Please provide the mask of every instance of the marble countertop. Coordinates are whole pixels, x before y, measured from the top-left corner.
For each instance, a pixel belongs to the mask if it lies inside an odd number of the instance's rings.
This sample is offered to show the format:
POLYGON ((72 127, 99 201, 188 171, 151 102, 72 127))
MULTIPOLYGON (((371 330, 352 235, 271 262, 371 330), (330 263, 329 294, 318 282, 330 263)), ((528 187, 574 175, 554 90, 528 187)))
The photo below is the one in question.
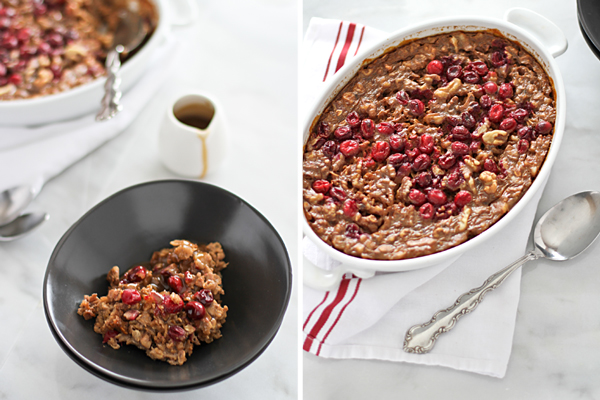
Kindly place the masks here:
MULTIPOLYGON (((222 187, 240 196, 266 216, 286 242, 296 279, 297 239, 297 165, 289 160, 297 153, 297 84, 297 46, 298 8, 295 0, 199 1, 200 14, 192 26, 174 29, 182 50, 173 70, 155 96, 132 124, 118 136, 47 183, 28 210, 49 212, 51 218, 32 234, 18 241, 0 244, 1 273, 0 288, 0 393, 1 399, 165 398, 165 394, 156 394, 134 391, 110 384, 85 371, 63 353, 51 334, 46 322, 41 301, 44 272, 52 250, 66 230, 95 204, 122 188, 145 181, 176 177, 161 164, 157 155, 158 127, 172 96, 198 90, 209 92, 219 100, 227 117, 231 147, 224 165, 206 177, 205 181, 222 187)), ((298 292, 294 289, 284 321, 275 339, 261 356, 246 368, 229 379, 202 389, 178 393, 178 398, 249 399, 296 399, 298 389, 297 314, 298 292)))
MULTIPOLYGON (((302 357, 304 398, 313 400, 328 399, 396 398, 429 399, 435 398, 488 399, 600 399, 600 382, 596 379, 600 372, 600 320, 597 315, 600 304, 600 270, 596 264, 600 254, 600 243, 595 243, 584 254, 572 260, 560 263, 543 260, 532 261, 523 269, 521 293, 511 358, 505 378, 500 379, 444 368, 378 361, 322 359, 305 353, 302 357)), ((394 31, 410 24, 444 16, 473 15, 501 18, 511 7, 524 7, 534 10, 557 24, 567 36, 569 48, 557 61, 565 82, 567 102, 567 122, 561 149, 539 205, 537 216, 568 195, 581 191, 600 189, 600 139, 597 124, 597 111, 600 106, 600 61, 594 57, 580 33, 577 18, 576 2, 554 0, 543 2, 532 0, 483 1, 457 0, 398 1, 374 0, 367 2, 356 0, 303 0, 303 28, 305 32, 311 17, 332 18, 361 23, 385 31, 394 31)))

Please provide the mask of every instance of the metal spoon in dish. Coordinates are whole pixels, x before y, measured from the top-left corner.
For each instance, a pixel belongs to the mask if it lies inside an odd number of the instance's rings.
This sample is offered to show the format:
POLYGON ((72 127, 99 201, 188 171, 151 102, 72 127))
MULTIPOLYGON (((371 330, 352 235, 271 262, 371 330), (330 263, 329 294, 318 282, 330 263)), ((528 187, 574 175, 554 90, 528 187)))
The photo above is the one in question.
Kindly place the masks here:
POLYGON ((6 242, 15 240, 20 238, 31 232, 49 218, 49 214, 42 212, 30 213, 21 215, 8 224, 0 226, 0 242, 6 242))
POLYGON ((587 249, 600 233, 600 193, 588 191, 579 193, 566 198, 547 211, 540 219, 535 227, 533 237, 533 249, 528 253, 507 267, 489 277, 483 285, 460 296, 452 306, 444 310, 438 311, 431 320, 423 324, 413 326, 407 331, 404 342, 404 351, 410 353, 427 353, 432 349, 439 335, 452 329, 460 317, 473 311, 479 304, 487 293, 496 288, 513 272, 528 261, 540 258, 546 258, 550 260, 561 261, 571 259, 587 249))
POLYGON ((26 208, 41 190, 44 183, 41 178, 32 184, 26 184, 10 188, 0 192, 0 226, 8 224, 17 218, 26 208))
POLYGON ((123 108, 120 103, 121 93, 120 88, 121 80, 119 76, 120 66, 121 68, 120 55, 129 53, 135 49, 142 43, 148 32, 142 17, 135 11, 137 2, 133 1, 129 3, 129 8, 119 11, 119 21, 114 35, 112 48, 107 55, 105 64, 107 71, 107 79, 104 86, 105 90, 105 94, 101 102, 101 108, 96 117, 96 121, 104 121, 112 118, 123 108))

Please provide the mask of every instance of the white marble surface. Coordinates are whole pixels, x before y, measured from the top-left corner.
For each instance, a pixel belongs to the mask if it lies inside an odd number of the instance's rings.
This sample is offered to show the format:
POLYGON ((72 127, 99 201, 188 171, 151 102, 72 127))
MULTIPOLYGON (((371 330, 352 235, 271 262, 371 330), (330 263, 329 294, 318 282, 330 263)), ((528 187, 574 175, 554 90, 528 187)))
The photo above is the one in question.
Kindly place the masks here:
MULTIPOLYGON (((438 398, 487 399, 600 399, 600 320, 597 316, 600 303, 600 271, 596 261, 600 255, 600 243, 595 243, 588 251, 576 259, 562 263, 540 260, 528 264, 523 271, 521 294, 512 353, 506 376, 500 379, 443 368, 401 363, 355 360, 329 360, 306 354, 302 356, 304 398, 313 400, 328 399, 397 398, 426 399, 438 398)), ((566 196, 584 190, 600 190, 600 138, 597 126, 597 111, 600 106, 600 61, 594 57, 582 38, 578 26, 575 1, 551 0, 547 1, 531 0, 481 1, 461 0, 387 1, 383 0, 303 0, 303 28, 304 32, 311 17, 334 18, 362 23, 386 31, 393 31, 409 24, 445 16, 470 14, 501 18, 511 7, 527 7, 555 22, 563 30, 569 42, 569 50, 557 60, 565 81, 567 102, 567 124, 562 146, 538 209, 538 216, 566 196)), ((476 312, 468 318, 477 318, 476 312)))
MULTIPOLYGON (((193 26, 177 31, 183 51, 173 71, 155 97, 128 129, 48 183, 29 209, 48 211, 51 217, 41 228, 22 240, 0 244, 1 273, 0 290, 0 399, 165 398, 165 394, 156 395, 122 388, 105 382, 82 369, 63 353, 53 338, 46 323, 41 303, 43 275, 52 250, 65 231, 90 208, 109 195, 123 188, 143 181, 175 177, 158 162, 156 143, 159 124, 171 95, 192 90, 209 91, 218 99, 226 111, 232 141, 229 154, 224 165, 206 178, 206 182, 221 186, 241 196, 266 216, 282 236, 294 265, 294 277, 297 284, 296 266, 298 237, 296 216, 297 182, 296 148, 298 6, 295 0, 232 0, 216 1, 198 0, 200 16, 193 26)), ((252 399, 296 399, 298 387, 297 316, 297 292, 294 288, 288 310, 278 334, 262 356, 245 369, 229 379, 209 387, 177 394, 177 398, 252 399)))

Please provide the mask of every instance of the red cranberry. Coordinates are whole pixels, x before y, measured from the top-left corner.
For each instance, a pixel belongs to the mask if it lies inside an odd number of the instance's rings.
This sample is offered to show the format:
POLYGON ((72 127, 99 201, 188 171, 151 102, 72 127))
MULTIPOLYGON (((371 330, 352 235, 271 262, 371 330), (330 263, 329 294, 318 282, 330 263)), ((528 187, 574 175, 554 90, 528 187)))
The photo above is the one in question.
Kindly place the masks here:
POLYGON ((390 153, 390 147, 389 143, 382 141, 377 141, 373 146, 371 150, 371 155, 374 160, 380 162, 384 161, 389 155, 390 153))
MULTIPOLYGON (((463 125, 467 128, 470 129, 474 128, 476 124, 476 120, 470 112, 463 112, 461 115, 463 125)), ((478 103, 474 103, 478 105, 476 106, 479 107, 478 103)))
POLYGON ((26 28, 23 28, 19 30, 17 34, 17 39, 22 43, 26 42, 30 37, 31 35, 30 29, 26 28))
POLYGON ((449 66, 446 72, 446 76, 449 81, 450 81, 456 78, 460 78, 462 74, 462 67, 459 65, 452 65, 450 66, 449 66))
POLYGON ((462 174, 461 174, 459 170, 455 170, 448 174, 448 176, 446 182, 446 187, 450 190, 455 191, 453 190, 458 190, 463 182, 464 182, 464 178, 462 174))
POLYGON ((334 135, 337 139, 342 140, 348 139, 352 136, 352 132, 350 127, 346 126, 342 126, 340 127, 339 127, 335 130, 334 135))
POLYGON ((483 89, 485 93, 489 95, 492 94, 497 93, 495 92, 499 89, 498 88, 497 84, 491 81, 487 81, 483 86, 483 89))
POLYGON ((419 137, 419 145, 418 147, 421 152, 427 154, 432 154, 435 143, 434 138, 430 135, 425 133, 419 137))
POLYGON ((340 144, 340 151, 345 157, 349 157, 354 156, 359 153, 359 145, 357 141, 355 140, 346 140, 340 144))
POLYGON ((18 47, 18 40, 16 36, 11 35, 6 37, 5 37, 2 42, 3 47, 5 47, 7 49, 14 49, 18 47))
POLYGON ((210 305, 214 300, 211 290, 207 289, 203 289, 199 291, 198 291, 194 294, 194 298, 204 305, 210 305))
POLYGON ((5 65, 1 63, 0 64, 0 77, 2 77, 6 76, 7 72, 7 69, 5 65))
POLYGON ((453 203, 447 203, 437 208, 437 209, 435 213, 435 217, 439 219, 446 219, 457 213, 458 209, 458 207, 453 203))
POLYGON ((322 121, 319 125, 317 131, 318 136, 322 137, 327 138, 330 136, 330 128, 327 122, 322 121))
POLYGON ((361 122, 360 118, 357 112, 353 111, 354 112, 349 113, 346 118, 347 123, 352 127, 354 127, 358 126, 361 122))
POLYGON ((432 176, 430 172, 421 172, 415 177, 415 181, 419 186, 424 188, 429 186, 432 184, 433 180, 432 176))
POLYGON ((132 289, 124 289, 121 295, 121 299, 124 304, 131 305, 135 304, 141 301, 141 297, 140 293, 136 290, 132 289))
POLYGON ((185 330, 181 327, 179 326, 173 325, 168 328, 168 334, 171 339, 175 341, 183 341, 187 338, 187 334, 185 330))
POLYGON ((481 142, 475 140, 471 142, 471 143, 469 146, 469 151, 474 154, 477 154, 481 148, 481 142))
POLYGON ((449 115, 451 116, 446 117, 446 121, 448 122, 450 126, 454 126, 453 127, 458 125, 461 123, 462 119, 457 117, 458 116, 449 115))
POLYGON ((468 154, 469 152, 469 147, 466 143, 455 141, 457 142, 452 142, 451 147, 453 153, 458 156, 463 156, 468 154))
POLYGON ((408 196, 410 202, 416 206, 420 206, 424 204, 426 200, 426 196, 424 193, 417 189, 411 189, 408 196))
POLYGON ((118 333, 114 330, 110 330, 106 332, 105 332, 103 336, 103 340, 102 343, 106 343, 111 339, 116 337, 118 333))
POLYGON ((442 190, 438 189, 431 189, 427 195, 427 200, 431 203, 439 206, 445 204, 447 201, 447 197, 446 195, 442 190))
POLYGON ((332 187, 330 190, 330 196, 336 200, 340 202, 342 202, 345 200, 347 196, 345 192, 342 188, 336 187, 332 187))
POLYGON ((422 101, 417 99, 413 99, 408 102, 408 108, 410 113, 417 116, 421 115, 424 113, 425 107, 422 101))
POLYGON ((205 315, 205 309, 203 305, 199 302, 195 301, 189 301, 184 307, 186 313, 191 319, 196 320, 202 319, 205 315))
POLYGON ((498 173, 498 169, 497 165, 492 159, 488 158, 484 161, 484 162, 483 166, 484 170, 494 173, 498 173))
POLYGON ((370 119, 364 119, 361 123, 361 131, 363 138, 368 139, 372 137, 373 137, 375 126, 374 122, 370 119))
POLYGON ((455 155, 450 152, 448 152, 438 158, 438 163, 440 167, 447 170, 453 167, 456 162, 456 158, 455 155))
POLYGON ((544 120, 540 120, 536 125, 535 129, 538 133, 542 134, 546 134, 551 132, 552 130, 552 124, 549 122, 544 120))
POLYGON ((324 155, 328 157, 328 158, 332 158, 337 154, 338 148, 338 146, 336 142, 332 140, 329 140, 324 143, 321 149, 324 155))
POLYGON ((390 135, 395 132, 394 131, 393 125, 387 122, 382 122, 376 125, 376 127, 377 131, 383 134, 390 135))
POLYGON ((400 166, 402 164, 407 161, 407 156, 401 153, 394 153, 389 156, 387 160, 389 164, 396 168, 400 166))
POLYGON ((126 320, 131 321, 135 320, 140 314, 140 313, 138 310, 132 309, 127 311, 122 315, 124 316, 126 320))
POLYGON ((485 76, 488 72, 488 68, 486 64, 482 61, 474 61, 469 64, 469 68, 476 72, 479 76, 485 76))
POLYGON ((36 16, 42 16, 46 14, 47 12, 47 7, 45 4, 41 3, 35 3, 34 1, 34 9, 33 11, 36 16))
POLYGON ((397 169, 397 170, 396 174, 397 178, 402 178, 411 174, 412 170, 412 167, 410 163, 406 162, 400 165, 397 169))
POLYGON ((195 280, 195 276, 189 271, 185 271, 184 274, 184 279, 185 283, 190 284, 195 280))
POLYGON ((168 278, 168 283, 172 290, 173 290, 177 293, 181 293, 184 289, 184 285, 182 279, 177 275, 173 275, 168 278))
POLYGON ((431 164, 431 160, 429 155, 425 154, 419 154, 421 155, 417 156, 413 163, 413 169, 416 171, 422 171, 428 168, 431 164))
POLYGON ((500 124, 500 129, 501 129, 507 132, 511 132, 516 128, 517 124, 516 120, 514 118, 510 117, 502 120, 500 124))
POLYGON ((402 90, 400 90, 400 91, 396 93, 396 98, 400 104, 405 105, 409 103, 410 98, 406 91, 402 90))
POLYGON ((513 90, 513 86, 509 83, 504 83, 500 85, 498 92, 499 98, 504 100, 512 97, 514 93, 513 90))
POLYGON ((399 152, 403 150, 405 146, 405 140, 403 136, 396 134, 392 134, 389 138, 389 142, 390 146, 393 151, 399 152))
POLYGON ((487 95, 482 95, 484 96, 481 96, 479 101, 482 108, 487 109, 491 107, 492 103, 492 99, 487 95))
POLYGON ((57 48, 63 46, 64 42, 63 43, 63 38, 60 34, 56 33, 52 33, 48 35, 46 39, 49 44, 53 47, 57 48))
POLYGON ((144 267, 140 265, 131 269, 127 274, 127 280, 134 283, 139 282, 145 279, 147 275, 147 271, 145 267, 144 267))
POLYGON ((504 110, 503 106, 500 104, 495 104, 491 106, 489 113, 489 119, 493 122, 498 123, 502 120, 503 116, 504 110))
POLYGON ((415 149, 406 149, 405 152, 409 162, 413 162, 421 153, 419 149, 418 151, 418 148, 413 148, 415 149))
POLYGON ((462 75, 462 80, 467 83, 473 84, 477 84, 480 80, 480 76, 474 71, 467 71, 462 75))
POLYGON ((459 141, 466 140, 470 138, 470 133, 468 129, 464 126, 460 125, 453 127, 451 132, 453 141, 459 141))
POLYGON ((454 202, 458 207, 462 207, 466 205, 472 201, 472 196, 470 192, 462 190, 463 191, 460 191, 455 195, 454 202))
POLYGON ((529 115, 529 111, 523 108, 518 108, 511 113, 511 115, 517 122, 522 123, 523 123, 528 116, 529 115))
POLYGON ((313 182, 312 187, 315 192, 325 194, 330 191, 331 185, 327 180, 317 180, 313 182))
POLYGON ((349 199, 347 199, 344 203, 343 207, 343 211, 346 216, 349 217, 354 217, 358 211, 358 206, 355 200, 349 199))
POLYGON ((360 239, 361 231, 357 224, 351 223, 346 226, 345 233, 345 235, 350 238, 356 239, 360 239))
POLYGON ((438 60, 433 60, 427 65, 426 69, 428 74, 441 74, 443 71, 444 67, 442 62, 438 60))
POLYGON ((419 209, 419 213, 423 219, 429 219, 433 218, 435 211, 433 205, 429 203, 424 203, 426 204, 421 205, 419 209))
POLYGON ((517 149, 520 154, 523 154, 527 152, 529 148, 529 141, 525 139, 520 139, 517 146, 517 149))
POLYGON ((171 314, 180 312, 183 308, 183 302, 179 303, 174 302, 171 298, 170 296, 165 296, 163 301, 163 305, 166 312, 171 314))
POLYGON ((492 54, 490 61, 494 67, 499 67, 507 63, 506 55, 505 55, 503 51, 497 51, 492 54))
POLYGON ((525 139, 534 139, 534 133, 533 128, 532 128, 528 126, 522 126, 517 130, 517 134, 520 138, 525 139))

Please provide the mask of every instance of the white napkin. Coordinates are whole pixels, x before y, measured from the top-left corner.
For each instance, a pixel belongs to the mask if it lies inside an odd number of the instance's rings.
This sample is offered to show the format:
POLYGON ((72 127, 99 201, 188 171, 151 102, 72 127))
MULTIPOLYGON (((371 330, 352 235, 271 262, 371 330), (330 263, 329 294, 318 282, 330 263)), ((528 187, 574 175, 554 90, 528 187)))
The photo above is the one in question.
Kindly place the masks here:
MULTIPOLYGON (((319 356, 329 358, 375 359, 443 366, 498 377, 504 377, 510 356, 520 290, 521 270, 516 271, 496 290, 489 293, 473 314, 463 317, 453 330, 440 336, 431 353, 421 355, 405 353, 402 349, 405 333, 411 326, 429 321, 435 312, 448 307, 462 294, 482 284, 491 274, 513 262, 525 253, 530 231, 543 187, 520 215, 495 236, 482 245, 443 265, 407 272, 379 274, 369 279, 345 277, 337 289, 326 292, 304 286, 303 299, 303 350, 319 356)), ((310 92, 319 93, 326 78, 333 74, 344 56, 346 62, 355 55, 357 48, 366 49, 373 42, 385 37, 385 33, 354 23, 314 18, 310 22, 303 45, 302 87, 306 89, 303 100, 307 106, 312 99, 310 92)), ((304 257, 326 269, 336 265, 322 253, 305 236, 303 246, 304 257)))
MULTIPOLYGON (((160 86, 177 57, 175 53, 176 41, 171 35, 167 35, 164 41, 157 49, 149 65, 151 65, 137 83, 123 95, 121 102, 123 109, 117 116, 110 120, 102 122, 95 122, 95 113, 71 120, 35 127, 0 127, 0 191, 22 184, 32 184, 47 181, 104 143, 116 136, 131 124, 160 86)), ((97 103, 100 107, 100 98, 97 103)))

